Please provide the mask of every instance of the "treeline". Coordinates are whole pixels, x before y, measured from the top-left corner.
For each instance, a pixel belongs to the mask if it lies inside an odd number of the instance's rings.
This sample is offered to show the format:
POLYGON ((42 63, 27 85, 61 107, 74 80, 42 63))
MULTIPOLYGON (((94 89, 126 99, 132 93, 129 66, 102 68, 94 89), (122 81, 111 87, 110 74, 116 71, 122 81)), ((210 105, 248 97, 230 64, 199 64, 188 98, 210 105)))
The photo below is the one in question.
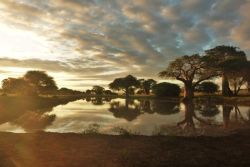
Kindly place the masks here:
POLYGON ((195 54, 190 56, 186 55, 179 58, 170 63, 168 67, 163 71, 159 73, 159 76, 165 78, 170 78, 178 80, 184 83, 184 98, 192 98, 194 95, 194 91, 201 82, 217 78, 221 78, 222 82, 221 84, 222 92, 222 96, 237 96, 243 85, 249 86, 250 78, 250 63, 247 59, 245 52, 236 47, 230 46, 217 46, 217 47, 204 51, 203 55, 195 54))
POLYGON ((23 95, 31 96, 44 95, 82 95, 84 92, 73 90, 72 89, 64 88, 58 89, 58 87, 53 77, 49 76, 45 71, 29 71, 24 74, 24 76, 17 78, 7 78, 2 81, 2 90, 4 95, 10 94, 23 95))
MULTIPOLYGON (((247 59, 245 52, 236 47, 230 46, 217 46, 217 47, 207 50, 202 54, 185 55, 172 61, 164 71, 159 72, 159 77, 170 79, 174 79, 182 82, 184 86, 183 89, 183 94, 184 98, 192 98, 195 91, 209 93, 214 93, 218 91, 219 87, 220 86, 210 81, 217 78, 222 78, 221 86, 223 96, 237 96, 244 85, 249 89, 250 83, 250 63, 247 59)), ((182 90, 179 85, 165 82, 159 83, 152 79, 138 79, 134 76, 130 75, 115 79, 108 85, 109 89, 105 89, 103 86, 96 85, 91 89, 89 89, 83 92, 65 88, 58 89, 57 85, 53 77, 49 76, 45 71, 28 71, 25 75, 19 78, 7 78, 2 81, 2 89, 4 94, 38 95, 48 94, 65 95, 75 95, 98 96, 116 96, 119 94, 124 94, 127 98, 131 95, 148 95, 152 94, 160 97, 167 96, 175 97, 179 96, 182 90)))

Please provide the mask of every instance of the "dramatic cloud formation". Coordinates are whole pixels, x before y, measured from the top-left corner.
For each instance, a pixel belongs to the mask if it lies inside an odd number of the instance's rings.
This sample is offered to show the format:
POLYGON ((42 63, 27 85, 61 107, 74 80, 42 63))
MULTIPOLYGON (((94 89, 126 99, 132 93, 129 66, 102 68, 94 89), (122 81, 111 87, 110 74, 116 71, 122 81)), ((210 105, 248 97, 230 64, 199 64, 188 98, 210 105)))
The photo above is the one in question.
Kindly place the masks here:
POLYGON ((66 86, 79 89, 84 88, 97 83, 105 85, 115 77, 130 74, 140 77, 153 77, 157 79, 156 74, 167 66, 169 62, 179 56, 201 52, 205 49, 224 44, 239 46, 249 54, 250 50, 250 18, 249 14, 250 0, 242 0, 238 1, 232 0, 45 0, 41 1, 27 0, 5 0, 0 2, 0 14, 1 18, 0 25, 0 46, 0 66, 3 76, 18 75, 27 69, 39 69, 46 70, 59 79, 59 86, 66 86))

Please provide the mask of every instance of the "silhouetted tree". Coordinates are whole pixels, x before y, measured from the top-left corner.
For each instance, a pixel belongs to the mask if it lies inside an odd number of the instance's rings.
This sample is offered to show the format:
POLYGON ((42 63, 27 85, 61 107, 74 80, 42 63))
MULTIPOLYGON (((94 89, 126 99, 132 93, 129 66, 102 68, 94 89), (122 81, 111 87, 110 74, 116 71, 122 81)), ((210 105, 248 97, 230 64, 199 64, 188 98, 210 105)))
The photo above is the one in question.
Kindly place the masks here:
POLYGON ((143 90, 146 95, 149 95, 151 90, 152 90, 152 88, 157 82, 155 80, 151 79, 146 79, 148 80, 142 79, 138 80, 140 81, 140 86, 142 90, 143 90))
POLYGON ((250 79, 250 62, 246 61, 240 61, 234 60, 229 62, 224 65, 225 73, 228 79, 229 83, 233 90, 233 95, 237 96, 241 88, 244 84, 247 85, 247 83, 250 79))
POLYGON ((140 83, 139 82, 136 78, 137 77, 131 76, 133 75, 129 75, 123 78, 119 78, 115 79, 112 83, 109 84, 109 88, 113 90, 124 90, 125 92, 126 98, 130 97, 129 96, 129 88, 138 87, 140 83))
POLYGON ((195 55, 188 56, 186 55, 176 59, 175 61, 171 62, 166 70, 159 73, 160 78, 161 77, 170 78, 174 78, 184 83, 184 98, 192 98, 194 95, 194 90, 197 85, 203 81, 214 77, 217 76, 217 73, 209 68, 207 61, 197 54, 193 54, 195 55))
POLYGON ((96 95, 103 95, 105 90, 103 87, 95 85, 94 87, 93 85, 92 92, 96 93, 94 94, 96 95))
POLYGON ((74 90, 67 88, 63 88, 65 87, 61 88, 57 91, 59 93, 57 94, 64 95, 79 95, 83 94, 83 92, 75 90, 74 90))
POLYGON ((49 76, 45 71, 28 71, 24 76, 24 80, 28 82, 37 92, 38 93, 44 94, 53 92, 57 90, 58 88, 53 78, 54 77, 49 76))
POLYGON ((209 65, 214 68, 214 70, 218 72, 222 78, 222 95, 225 96, 230 96, 233 94, 231 90, 230 89, 228 78, 227 74, 226 76, 226 70, 229 68, 223 68, 226 67, 226 64, 236 60, 237 61, 247 61, 244 51, 243 51, 236 47, 230 46, 216 46, 215 48, 211 49, 205 51, 206 55, 205 57, 208 62, 209 60, 209 65))
POLYGON ((195 89, 198 91, 208 93, 214 93, 218 91, 219 87, 218 85, 212 82, 202 82, 202 83, 198 85, 198 89, 195 89))
POLYGON ((158 97, 175 97, 179 96, 181 90, 179 86, 176 84, 175 84, 164 82, 160 83, 159 83, 153 86, 153 93, 158 97))
POLYGON ((28 82, 27 82, 22 78, 7 78, 2 81, 2 88, 4 93, 6 94, 11 93, 15 93, 25 95, 30 95, 34 94, 34 89, 30 86, 28 82))

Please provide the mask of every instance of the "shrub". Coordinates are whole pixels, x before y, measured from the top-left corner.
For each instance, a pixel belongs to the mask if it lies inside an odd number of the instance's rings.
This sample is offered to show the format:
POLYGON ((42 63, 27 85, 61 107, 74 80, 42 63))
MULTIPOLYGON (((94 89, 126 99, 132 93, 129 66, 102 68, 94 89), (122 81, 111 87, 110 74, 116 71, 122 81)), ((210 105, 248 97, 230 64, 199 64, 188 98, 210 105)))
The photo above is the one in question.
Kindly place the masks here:
POLYGON ((196 90, 197 91, 207 93, 214 93, 218 91, 219 87, 218 85, 212 82, 203 82, 199 85, 198 86, 196 90))
POLYGON ((178 97, 181 91, 180 87, 176 84, 169 83, 165 82, 161 83, 160 83, 153 86, 153 93, 158 97, 178 97))

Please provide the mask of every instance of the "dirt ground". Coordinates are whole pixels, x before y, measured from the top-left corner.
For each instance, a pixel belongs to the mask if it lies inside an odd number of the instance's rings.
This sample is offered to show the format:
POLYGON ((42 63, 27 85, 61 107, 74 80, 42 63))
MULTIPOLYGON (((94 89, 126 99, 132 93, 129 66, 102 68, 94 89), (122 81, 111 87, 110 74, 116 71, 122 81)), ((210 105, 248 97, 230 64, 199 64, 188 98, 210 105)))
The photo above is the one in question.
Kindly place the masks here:
POLYGON ((39 133, 24 134, 4 133, 0 133, 0 167, 10 167, 14 166, 19 167, 73 167, 77 166, 82 167, 140 167, 187 166, 207 166, 211 167, 222 166, 232 167, 239 166, 250 166, 250 135, 249 131, 243 133, 239 133, 225 137, 163 137, 157 136, 153 137, 139 136, 109 136, 103 135, 89 136, 78 134, 39 133))

